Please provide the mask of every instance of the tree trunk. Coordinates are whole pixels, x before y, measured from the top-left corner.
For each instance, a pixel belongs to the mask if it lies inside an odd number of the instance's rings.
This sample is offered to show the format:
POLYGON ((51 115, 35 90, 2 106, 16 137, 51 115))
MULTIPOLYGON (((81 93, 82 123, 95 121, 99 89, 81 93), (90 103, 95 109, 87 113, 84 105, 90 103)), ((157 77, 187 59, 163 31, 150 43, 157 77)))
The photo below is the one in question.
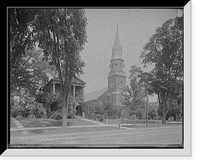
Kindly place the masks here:
POLYGON ((177 121, 177 115, 172 116, 174 117, 174 121, 177 121))
POLYGON ((68 104, 69 106, 68 101, 70 99, 68 99, 70 95, 70 91, 65 92, 68 94, 64 94, 64 96, 62 98, 62 127, 67 127, 67 122, 68 108, 68 104))
POLYGON ((166 118, 167 112, 166 114, 165 110, 163 110, 162 120, 162 124, 166 124, 166 118))
POLYGON ((168 111, 168 110, 166 102, 167 104, 168 93, 167 96, 164 97, 162 104, 162 113, 163 111, 162 120, 162 124, 166 124, 166 119, 168 111))
POLYGON ((66 107, 67 109, 66 104, 66 96, 63 96, 62 99, 62 127, 67 127, 67 116, 66 107))

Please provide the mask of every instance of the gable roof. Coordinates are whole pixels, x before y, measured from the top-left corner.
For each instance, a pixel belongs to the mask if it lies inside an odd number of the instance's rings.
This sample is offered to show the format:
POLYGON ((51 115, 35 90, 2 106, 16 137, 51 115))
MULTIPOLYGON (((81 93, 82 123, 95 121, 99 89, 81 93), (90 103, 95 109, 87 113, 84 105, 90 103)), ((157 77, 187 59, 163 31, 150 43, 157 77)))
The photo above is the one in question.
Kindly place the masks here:
POLYGON ((84 96, 85 100, 85 102, 92 100, 98 99, 101 95, 102 96, 107 90, 108 92, 108 87, 101 89, 87 94, 84 96))
MULTIPOLYGON (((72 81, 71 83, 74 84, 85 85, 86 83, 78 77, 75 77, 72 81)), ((45 86, 48 86, 46 85, 50 84, 54 82, 59 83, 59 79, 57 76, 56 78, 52 78, 45 86)))
POLYGON ((72 84, 75 83, 73 84, 78 84, 85 85, 86 84, 83 80, 78 77, 76 77, 72 80, 72 84))

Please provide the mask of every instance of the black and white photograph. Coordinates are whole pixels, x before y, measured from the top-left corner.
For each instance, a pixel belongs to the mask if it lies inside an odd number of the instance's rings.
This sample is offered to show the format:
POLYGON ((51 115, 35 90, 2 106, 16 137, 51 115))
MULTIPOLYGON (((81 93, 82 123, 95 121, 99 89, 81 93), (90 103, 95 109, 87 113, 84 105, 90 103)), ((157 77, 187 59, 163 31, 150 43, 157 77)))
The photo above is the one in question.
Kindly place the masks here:
POLYGON ((188 139, 189 134, 185 135, 188 129, 190 120, 186 119, 185 114, 189 117, 189 110, 185 113, 185 98, 191 96, 185 92, 185 77, 186 73, 185 64, 190 55, 185 53, 185 25, 185 12, 184 8, 171 7, 153 8, 142 7, 138 8, 109 8, 53 7, 11 7, 7 8, 8 16, 8 47, 9 53, 8 57, 9 63, 9 108, 8 112, 9 126, 9 134, 8 149, 16 150, 23 149, 66 149, 72 153, 77 149, 89 149, 109 150, 132 149, 141 154, 141 149, 151 149, 158 153, 158 149, 168 150, 177 152, 189 148, 188 139))

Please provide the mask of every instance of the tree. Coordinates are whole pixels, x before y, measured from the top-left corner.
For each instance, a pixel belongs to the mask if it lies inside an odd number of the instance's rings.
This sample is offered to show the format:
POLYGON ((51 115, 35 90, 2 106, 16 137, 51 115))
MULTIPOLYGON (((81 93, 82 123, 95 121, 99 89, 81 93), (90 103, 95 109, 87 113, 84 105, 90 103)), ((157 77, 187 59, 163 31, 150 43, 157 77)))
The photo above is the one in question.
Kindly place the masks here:
POLYGON ((9 8, 8 10, 9 26, 10 30, 9 37, 10 44, 9 42, 10 68, 10 94, 17 90, 20 90, 20 88, 25 88, 29 90, 34 95, 36 90, 47 82, 47 78, 48 74, 55 75, 54 68, 47 62, 43 60, 43 51, 37 47, 38 44, 36 36, 35 22, 37 18, 37 16, 41 10, 40 9, 20 8, 9 8))
POLYGON ((155 116, 156 118, 157 114, 157 113, 155 109, 151 109, 149 113, 148 111, 148 116, 150 119, 154 119, 155 116))
MULTIPOLYGON (((28 110, 27 111, 27 106, 31 107, 35 107, 35 112, 42 109, 42 106, 38 106, 41 104, 37 104, 35 101, 37 94, 39 88, 44 85, 48 81, 48 77, 47 74, 51 71, 51 67, 47 62, 42 60, 43 56, 43 54, 41 50, 40 49, 36 49, 36 47, 33 47, 33 49, 27 50, 25 55, 21 58, 20 62, 21 62, 20 66, 21 72, 23 69, 23 73, 26 72, 26 74, 19 74, 16 81, 19 81, 10 84, 11 89, 10 94, 10 102, 12 103, 15 99, 16 98, 21 101, 22 104, 17 107, 22 107, 26 113, 23 113, 25 117, 30 114, 28 110)), ((12 105, 11 103, 11 111, 13 108, 16 109, 17 105, 12 105)))
POLYGON ((104 119, 107 119, 112 117, 115 113, 115 112, 110 102, 106 101, 108 102, 103 102, 102 108, 103 112, 102 115, 104 119))
POLYGON ((149 92, 153 92, 158 95, 159 103, 160 110, 162 111, 162 123, 165 124, 166 122, 166 116, 169 110, 167 104, 171 101, 175 94, 178 85, 180 81, 183 81, 183 17, 177 17, 174 19, 170 19, 165 22, 161 27, 157 28, 156 32, 150 39, 148 43, 144 46, 142 54, 140 57, 143 59, 142 63, 144 64, 144 68, 152 64, 154 67, 152 71, 148 72, 143 72, 140 76, 142 81, 149 85, 149 92))
POLYGON ((35 22, 35 26, 34 28, 37 33, 35 34, 38 39, 39 43, 39 47, 43 49, 45 59, 55 66, 58 73, 59 81, 61 89, 62 105, 62 127, 67 126, 68 99, 70 95, 71 87, 71 82, 74 77, 83 73, 82 69, 85 63, 81 60, 80 53, 84 47, 83 47, 86 41, 86 27, 87 21, 85 15, 84 10, 80 9, 40 9, 40 11, 35 22))
POLYGON ((130 83, 126 88, 123 93, 123 97, 124 97, 123 101, 123 105, 129 107, 130 115, 132 112, 132 114, 136 113, 137 109, 142 106, 144 106, 144 98, 146 95, 145 89, 143 85, 143 84, 140 83, 138 75, 141 73, 141 69, 138 67, 134 65, 135 66, 131 66, 130 75, 130 83))
MULTIPOLYGON (((23 72, 26 72, 26 77, 25 74, 23 74, 21 76, 21 72, 18 76, 18 80, 20 80, 19 85, 18 83, 14 83, 15 89, 18 88, 18 89, 23 88, 25 88, 29 90, 32 94, 33 95, 35 95, 36 92, 40 87, 45 85, 48 81, 48 74, 52 73, 52 70, 50 65, 45 61, 43 61, 43 55, 42 50, 38 49, 37 50, 35 46, 33 49, 26 51, 26 56, 21 58, 21 62, 20 67, 23 72), (27 84, 27 86, 22 84, 25 83, 27 84), (16 86, 18 84, 17 88, 16 86)), ((11 86, 13 85, 12 83, 11 86)))
POLYGON ((9 8, 8 10, 9 26, 9 39, 10 43, 9 43, 10 67, 10 88, 11 92, 17 88, 17 87, 28 88, 26 89, 31 89, 34 85, 30 78, 31 76, 29 72, 25 66, 24 68, 24 63, 26 63, 27 55, 27 50, 32 49, 34 44, 33 30, 30 28, 35 17, 35 15, 37 11, 36 9, 13 8, 9 8))

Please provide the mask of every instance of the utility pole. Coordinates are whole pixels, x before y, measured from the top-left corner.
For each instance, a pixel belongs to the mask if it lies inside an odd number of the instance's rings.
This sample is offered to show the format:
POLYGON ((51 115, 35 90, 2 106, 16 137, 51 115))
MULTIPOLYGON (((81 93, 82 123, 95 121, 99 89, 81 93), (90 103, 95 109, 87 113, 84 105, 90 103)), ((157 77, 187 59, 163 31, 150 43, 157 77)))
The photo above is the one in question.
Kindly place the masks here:
POLYGON ((146 127, 148 127, 148 94, 146 97, 146 127))

